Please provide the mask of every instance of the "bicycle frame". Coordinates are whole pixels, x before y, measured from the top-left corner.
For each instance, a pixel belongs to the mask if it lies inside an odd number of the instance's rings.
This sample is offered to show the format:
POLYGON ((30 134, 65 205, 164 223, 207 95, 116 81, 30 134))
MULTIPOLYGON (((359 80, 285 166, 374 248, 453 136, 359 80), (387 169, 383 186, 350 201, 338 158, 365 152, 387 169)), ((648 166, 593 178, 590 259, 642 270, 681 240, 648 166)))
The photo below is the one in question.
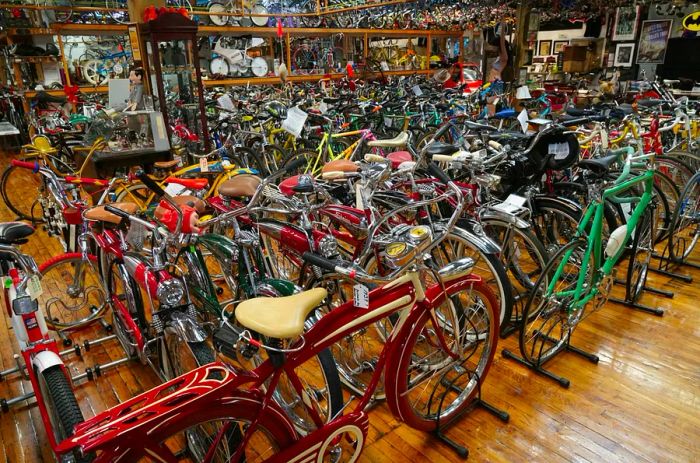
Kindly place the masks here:
MULTIPOLYGON (((601 197, 591 206, 585 210, 584 215, 577 228, 575 239, 581 238, 586 235, 586 230, 590 229, 587 247, 582 259, 580 272, 574 289, 555 293, 559 298, 573 296, 568 309, 570 313, 584 306, 599 293, 598 286, 599 281, 612 273, 613 268, 625 250, 626 246, 645 210, 651 201, 653 190, 654 170, 647 170, 642 174, 632 179, 619 183, 612 187, 603 191, 601 197), (625 236, 614 255, 610 256, 603 260, 602 243, 602 230, 604 218, 604 205, 607 200, 618 203, 637 203, 633 210, 627 222, 625 236), (644 183, 644 193, 639 197, 617 197, 618 194, 626 191, 640 183, 644 183), (586 278, 590 256, 593 256, 595 271, 590 291, 585 293, 586 278)), ((552 296, 554 288, 571 256, 574 248, 566 252, 562 261, 556 270, 547 288, 545 296, 552 296)))
MULTIPOLYGON (((332 310, 309 329, 302 338, 292 344, 286 354, 270 352, 270 358, 250 372, 237 371, 221 362, 205 365, 112 408, 77 426, 74 435, 60 444, 59 451, 66 453, 80 446, 84 453, 102 451, 94 463, 113 461, 117 456, 113 449, 119 449, 120 457, 131 462, 141 455, 140 449, 148 449, 152 457, 157 455, 164 461, 172 461, 172 452, 160 444, 167 435, 168 427, 178 423, 194 423, 206 418, 217 407, 229 407, 234 403, 261 403, 256 419, 248 426, 239 449, 231 461, 238 461, 248 441, 264 416, 270 413, 285 426, 296 440, 269 461, 294 461, 313 454, 315 459, 323 445, 335 438, 334 430, 348 426, 360 438, 356 458, 367 435, 369 424, 366 409, 385 369, 386 386, 396 385, 401 346, 417 322, 429 316, 436 327, 440 326, 433 311, 445 300, 445 293, 438 283, 425 289, 417 271, 410 271, 397 279, 371 291, 368 309, 359 309, 350 301, 332 310), (294 370, 343 337, 399 312, 399 319, 385 343, 369 386, 350 414, 335 417, 326 425, 311 405, 303 403, 318 426, 317 430, 300 439, 292 424, 271 398, 282 374, 286 374, 298 394, 304 389, 294 370), (222 372, 220 380, 209 374, 214 370, 222 372), (278 368, 274 364, 281 357, 282 363, 278 368), (164 393, 172 388, 177 388, 173 393, 164 393)), ((482 283, 480 277, 468 274, 444 278, 447 292, 463 290, 482 283)), ((386 387, 392 413, 400 419, 394 387, 386 387)), ((455 359, 460 355, 449 350, 441 330, 436 330, 441 347, 455 359)))

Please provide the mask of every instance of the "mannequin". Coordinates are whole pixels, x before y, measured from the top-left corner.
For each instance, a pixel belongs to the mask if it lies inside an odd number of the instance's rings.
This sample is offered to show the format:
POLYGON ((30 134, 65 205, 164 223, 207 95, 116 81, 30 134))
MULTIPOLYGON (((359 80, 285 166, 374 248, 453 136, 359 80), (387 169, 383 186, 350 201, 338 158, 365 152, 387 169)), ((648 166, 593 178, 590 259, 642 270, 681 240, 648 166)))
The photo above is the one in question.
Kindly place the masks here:
POLYGON ((125 111, 144 110, 143 91, 144 93, 143 84, 143 79, 145 72, 142 67, 131 69, 129 76, 130 86, 130 92, 127 107, 126 105, 125 111))

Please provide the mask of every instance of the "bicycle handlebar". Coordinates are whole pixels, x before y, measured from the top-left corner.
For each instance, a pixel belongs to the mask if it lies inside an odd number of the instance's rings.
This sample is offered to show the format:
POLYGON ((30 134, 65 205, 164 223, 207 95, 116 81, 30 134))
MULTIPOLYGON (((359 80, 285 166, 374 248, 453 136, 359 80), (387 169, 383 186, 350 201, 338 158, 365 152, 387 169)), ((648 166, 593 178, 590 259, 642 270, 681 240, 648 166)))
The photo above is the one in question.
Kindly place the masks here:
POLYGON ((39 163, 35 161, 33 162, 24 161, 13 159, 12 161, 11 159, 11 164, 16 167, 23 168, 31 170, 35 173, 39 172, 40 167, 39 163))

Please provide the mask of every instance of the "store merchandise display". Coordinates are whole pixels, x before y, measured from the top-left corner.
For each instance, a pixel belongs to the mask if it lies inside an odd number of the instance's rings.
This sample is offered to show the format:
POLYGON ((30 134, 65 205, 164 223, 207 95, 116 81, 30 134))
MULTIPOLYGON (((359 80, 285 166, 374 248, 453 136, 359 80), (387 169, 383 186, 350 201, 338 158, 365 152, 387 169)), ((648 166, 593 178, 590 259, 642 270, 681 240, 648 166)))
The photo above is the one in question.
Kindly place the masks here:
POLYGON ((597 364, 600 356, 571 344, 576 330, 611 301, 652 316, 665 313, 648 301, 650 293, 673 298, 673 291, 650 286, 650 274, 661 274, 677 286, 692 285, 685 269, 697 268, 700 233, 700 108, 692 69, 683 70, 674 51, 661 49, 671 40, 692 40, 693 21, 674 21, 694 14, 690 5, 572 3, 550 10, 541 2, 524 5, 439 0, 415 2, 250 2, 168 3, 168 8, 147 7, 135 22, 125 1, 92 10, 71 2, 3 12, 2 121, 16 130, 2 143, 7 162, 0 178, 0 195, 16 221, 0 223, 0 258, 12 338, 22 355, 0 377, 26 374, 32 389, 16 397, 0 399, 2 411, 35 398, 51 452, 61 462, 160 461, 357 461, 368 443, 374 403, 384 403, 401 424, 431 435, 459 458, 470 452, 445 433, 476 407, 507 423, 509 414, 489 392, 495 357, 568 388, 572 381, 549 367, 550 360, 578 357, 597 364), (81 384, 139 364, 147 365, 161 384, 138 389, 121 403, 88 416, 78 400, 81 384), (114 344, 124 355, 76 372, 84 350, 114 344), (40 240, 57 240, 63 252, 46 259, 22 248, 40 240), (562 22, 583 25, 573 33, 554 28, 562 22), (73 343, 85 331, 99 337, 73 343))

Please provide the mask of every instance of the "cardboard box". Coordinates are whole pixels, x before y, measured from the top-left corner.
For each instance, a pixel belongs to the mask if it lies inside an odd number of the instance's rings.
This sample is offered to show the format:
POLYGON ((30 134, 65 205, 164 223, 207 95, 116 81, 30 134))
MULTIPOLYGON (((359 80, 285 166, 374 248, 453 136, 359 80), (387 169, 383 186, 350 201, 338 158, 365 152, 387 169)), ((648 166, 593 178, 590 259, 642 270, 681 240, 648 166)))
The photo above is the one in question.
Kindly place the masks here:
POLYGON ((587 46, 567 46, 564 50, 564 61, 585 61, 587 53, 587 46))

